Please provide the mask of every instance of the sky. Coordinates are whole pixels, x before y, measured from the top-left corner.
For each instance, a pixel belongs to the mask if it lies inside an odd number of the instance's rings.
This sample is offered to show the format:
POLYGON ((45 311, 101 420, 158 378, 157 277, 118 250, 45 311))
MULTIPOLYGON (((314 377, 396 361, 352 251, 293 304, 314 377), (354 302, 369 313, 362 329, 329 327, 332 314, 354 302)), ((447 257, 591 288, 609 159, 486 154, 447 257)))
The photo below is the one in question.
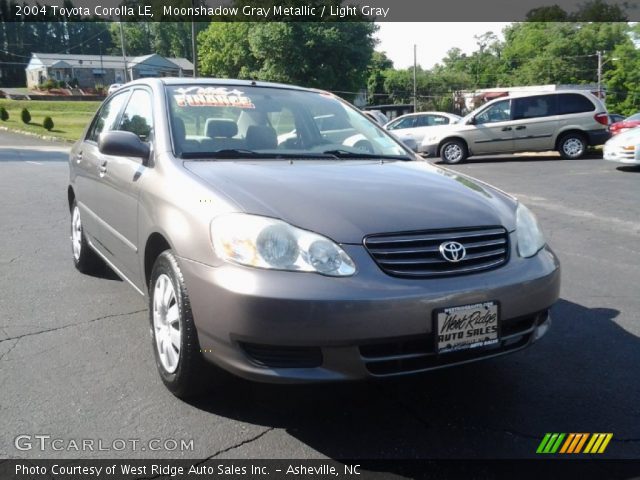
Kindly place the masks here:
POLYGON ((465 53, 470 53, 478 49, 474 36, 492 31, 502 40, 501 30, 511 22, 448 22, 426 23, 378 22, 380 28, 376 35, 379 40, 376 50, 385 52, 394 63, 394 68, 405 68, 413 66, 413 45, 417 44, 417 63, 422 67, 427 69, 440 62, 450 48, 458 47, 465 53))

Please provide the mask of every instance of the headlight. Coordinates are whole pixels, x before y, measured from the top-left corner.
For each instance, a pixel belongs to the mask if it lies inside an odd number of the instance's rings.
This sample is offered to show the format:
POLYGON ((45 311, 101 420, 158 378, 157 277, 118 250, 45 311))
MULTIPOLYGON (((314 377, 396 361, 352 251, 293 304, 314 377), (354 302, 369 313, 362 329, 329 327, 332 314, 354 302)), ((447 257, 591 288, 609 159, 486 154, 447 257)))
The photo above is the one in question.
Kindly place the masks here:
POLYGON ((545 244, 545 239, 534 214, 526 207, 522 203, 517 206, 516 221, 516 230, 519 254, 523 257, 530 257, 536 254, 545 244))
POLYGON ((270 269, 293 271, 314 272, 330 276, 349 276, 355 274, 355 265, 348 255, 334 242, 320 235, 294 227, 280 220, 248 214, 234 213, 216 217, 211 223, 211 233, 213 246, 217 255, 222 259, 248 266, 270 269))

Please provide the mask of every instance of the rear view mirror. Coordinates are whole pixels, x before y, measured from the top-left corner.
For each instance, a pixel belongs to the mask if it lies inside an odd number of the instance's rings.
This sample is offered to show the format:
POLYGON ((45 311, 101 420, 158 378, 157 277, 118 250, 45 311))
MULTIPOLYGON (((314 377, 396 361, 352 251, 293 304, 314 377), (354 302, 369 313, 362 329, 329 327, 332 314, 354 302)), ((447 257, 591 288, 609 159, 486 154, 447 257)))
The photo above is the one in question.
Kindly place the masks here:
POLYGON ((142 158, 144 163, 149 158, 150 152, 150 148, 148 144, 141 141, 137 135, 131 132, 125 131, 108 131, 100 134, 98 142, 98 147, 100 152, 107 155, 142 158))

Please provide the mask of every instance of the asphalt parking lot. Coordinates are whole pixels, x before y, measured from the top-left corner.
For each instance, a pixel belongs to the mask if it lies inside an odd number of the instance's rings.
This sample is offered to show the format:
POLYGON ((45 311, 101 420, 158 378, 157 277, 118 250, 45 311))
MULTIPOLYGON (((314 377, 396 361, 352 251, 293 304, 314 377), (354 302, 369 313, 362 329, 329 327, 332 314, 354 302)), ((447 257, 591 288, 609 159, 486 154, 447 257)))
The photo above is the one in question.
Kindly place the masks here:
POLYGON ((151 439, 193 439, 193 451, 152 451, 93 451, 91 457, 278 458, 498 458, 535 457, 535 449, 546 432, 613 432, 613 437, 604 458, 640 458, 640 294, 640 171, 593 158, 567 162, 553 156, 482 158, 453 168, 515 194, 537 214, 563 268, 562 298, 553 309, 552 331, 530 349, 509 356, 427 374, 403 381, 313 386, 272 386, 236 381, 225 389, 188 403, 175 399, 162 385, 154 367, 145 302, 135 291, 107 271, 102 278, 81 275, 73 268, 68 237, 66 146, 0 131, 0 189, 2 193, 0 274, 0 457, 47 458, 84 456, 74 451, 17 450, 13 444, 16 436, 45 434, 62 440, 96 439, 110 445, 114 439, 139 439, 141 448, 151 439))

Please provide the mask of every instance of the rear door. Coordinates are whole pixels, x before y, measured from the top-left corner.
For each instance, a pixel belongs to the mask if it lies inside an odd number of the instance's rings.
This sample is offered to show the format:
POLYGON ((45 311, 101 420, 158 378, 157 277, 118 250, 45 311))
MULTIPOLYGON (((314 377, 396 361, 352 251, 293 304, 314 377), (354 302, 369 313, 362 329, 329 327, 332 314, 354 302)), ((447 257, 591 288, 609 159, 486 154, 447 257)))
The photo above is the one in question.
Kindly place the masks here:
POLYGON ((513 130, 511 116, 510 100, 506 99, 494 103, 477 114, 474 118, 474 123, 473 128, 465 129, 465 134, 469 147, 474 155, 501 153, 513 151, 513 130))
MULTIPOLYGON (((104 222, 105 235, 102 241, 111 262, 132 282, 143 291, 143 283, 138 260, 138 206, 139 184, 147 169, 140 158, 113 156, 99 154, 100 179, 97 196, 100 200, 97 211, 104 222)), ((143 87, 138 87, 133 90, 114 130, 128 131, 137 134, 143 142, 153 142, 153 127, 152 92, 143 87)))
POLYGON ((557 95, 547 94, 512 99, 514 151, 541 151, 554 149, 554 136, 558 129, 558 119, 556 105, 557 95))
POLYGON ((101 248, 105 234, 104 223, 99 215, 101 199, 97 194, 99 190, 100 176, 100 154, 98 150, 97 143, 100 133, 111 130, 116 126, 123 108, 129 95, 128 90, 118 93, 105 101, 92 122, 82 143, 74 149, 71 161, 77 174, 74 187, 76 192, 76 197, 81 213, 84 232, 95 247, 104 253, 105 249, 101 248))

